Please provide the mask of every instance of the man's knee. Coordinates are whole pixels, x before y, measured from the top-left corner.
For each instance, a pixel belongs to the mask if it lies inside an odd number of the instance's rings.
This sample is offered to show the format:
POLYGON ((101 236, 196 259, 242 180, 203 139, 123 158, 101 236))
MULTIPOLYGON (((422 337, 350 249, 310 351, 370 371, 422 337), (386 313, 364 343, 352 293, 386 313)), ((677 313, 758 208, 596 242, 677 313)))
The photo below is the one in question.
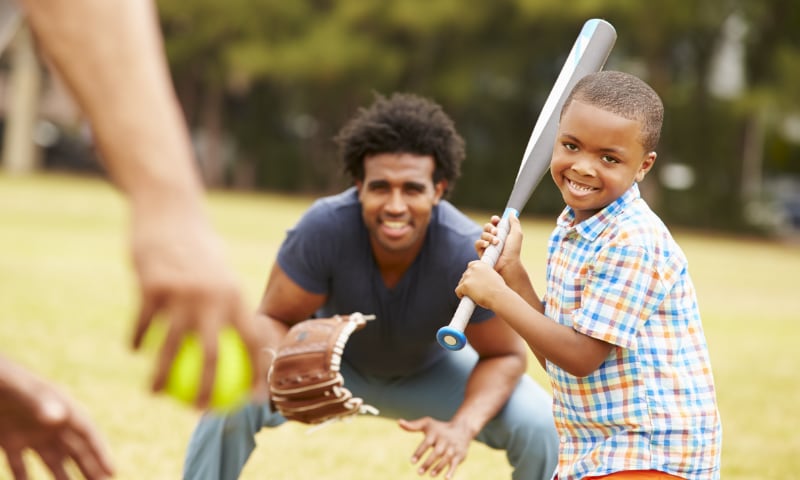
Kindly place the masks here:
POLYGON ((529 377, 524 377, 500 415, 504 426, 508 431, 506 448, 509 461, 515 468, 515 478, 546 478, 554 469, 557 463, 559 439, 555 426, 552 413, 552 401, 549 395, 529 377))

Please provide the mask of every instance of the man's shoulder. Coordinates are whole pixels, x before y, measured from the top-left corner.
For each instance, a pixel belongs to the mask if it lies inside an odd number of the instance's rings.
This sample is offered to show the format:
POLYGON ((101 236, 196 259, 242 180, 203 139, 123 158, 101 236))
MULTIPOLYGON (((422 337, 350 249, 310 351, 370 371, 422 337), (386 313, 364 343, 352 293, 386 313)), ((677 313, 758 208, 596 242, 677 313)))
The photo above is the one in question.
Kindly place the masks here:
POLYGON ((448 202, 443 201, 438 204, 429 232, 430 239, 427 243, 432 251, 436 252, 436 256, 451 263, 470 260, 475 256, 474 243, 479 237, 481 232, 481 227, 467 215, 448 202))
POLYGON ((480 234, 481 228, 477 223, 447 200, 442 200, 438 206, 437 226, 442 229, 451 233, 457 236, 468 236, 474 240, 476 234, 480 234))
POLYGON ((307 222, 318 223, 330 223, 335 224, 343 221, 347 217, 359 218, 360 212, 360 205, 355 187, 352 187, 340 193, 319 198, 315 200, 303 216, 303 220, 307 222))
POLYGON ((351 187, 339 193, 318 198, 312 204, 311 209, 323 209, 332 210, 345 209, 359 206, 359 202, 356 187, 351 187))

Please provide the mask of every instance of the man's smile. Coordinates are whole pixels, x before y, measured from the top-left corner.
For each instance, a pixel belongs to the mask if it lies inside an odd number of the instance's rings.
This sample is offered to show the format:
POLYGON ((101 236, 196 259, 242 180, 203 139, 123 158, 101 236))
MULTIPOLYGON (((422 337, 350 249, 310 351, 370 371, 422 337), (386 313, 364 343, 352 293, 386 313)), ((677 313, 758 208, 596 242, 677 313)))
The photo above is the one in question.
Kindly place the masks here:
POLYGON ((381 223, 382 229, 386 235, 393 237, 399 237, 405 234, 411 227, 410 222, 406 221, 392 220, 382 220, 381 223))

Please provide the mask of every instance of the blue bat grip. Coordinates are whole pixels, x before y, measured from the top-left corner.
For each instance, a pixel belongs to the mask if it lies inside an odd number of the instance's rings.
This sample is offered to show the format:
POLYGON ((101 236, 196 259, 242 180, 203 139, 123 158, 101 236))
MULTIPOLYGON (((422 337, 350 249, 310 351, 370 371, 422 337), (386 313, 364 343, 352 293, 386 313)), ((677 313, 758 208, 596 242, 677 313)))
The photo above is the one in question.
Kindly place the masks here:
POLYGON ((466 337, 464 333, 448 325, 440 328, 437 333, 437 340, 440 345, 446 349, 453 351, 461 350, 466 345, 467 341, 466 337))

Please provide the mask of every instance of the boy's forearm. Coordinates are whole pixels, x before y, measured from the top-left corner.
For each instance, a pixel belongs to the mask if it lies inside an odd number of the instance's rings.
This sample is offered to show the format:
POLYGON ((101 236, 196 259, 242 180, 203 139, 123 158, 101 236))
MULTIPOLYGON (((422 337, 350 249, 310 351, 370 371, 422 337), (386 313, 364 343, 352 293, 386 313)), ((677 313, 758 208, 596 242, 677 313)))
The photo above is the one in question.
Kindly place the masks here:
POLYGON ((557 323, 540 312, 516 291, 506 289, 495 295, 487 306, 508 323, 525 341, 543 366, 546 359, 575 376, 585 376, 594 371, 607 356, 612 346, 609 344, 580 333, 568 326, 557 323))
POLYGON ((500 272, 506 284, 521 297, 532 307, 540 313, 544 311, 542 303, 539 297, 536 293, 528 274, 524 267, 521 263, 517 262, 507 266, 500 272))
MULTIPOLYGON (((521 263, 517 262, 514 264, 509 264, 501 273, 506 284, 529 305, 539 313, 544 314, 544 307, 531 282, 528 274, 524 267, 521 263)), ((544 355, 532 345, 528 345, 541 367, 546 369, 546 359, 544 355)))

